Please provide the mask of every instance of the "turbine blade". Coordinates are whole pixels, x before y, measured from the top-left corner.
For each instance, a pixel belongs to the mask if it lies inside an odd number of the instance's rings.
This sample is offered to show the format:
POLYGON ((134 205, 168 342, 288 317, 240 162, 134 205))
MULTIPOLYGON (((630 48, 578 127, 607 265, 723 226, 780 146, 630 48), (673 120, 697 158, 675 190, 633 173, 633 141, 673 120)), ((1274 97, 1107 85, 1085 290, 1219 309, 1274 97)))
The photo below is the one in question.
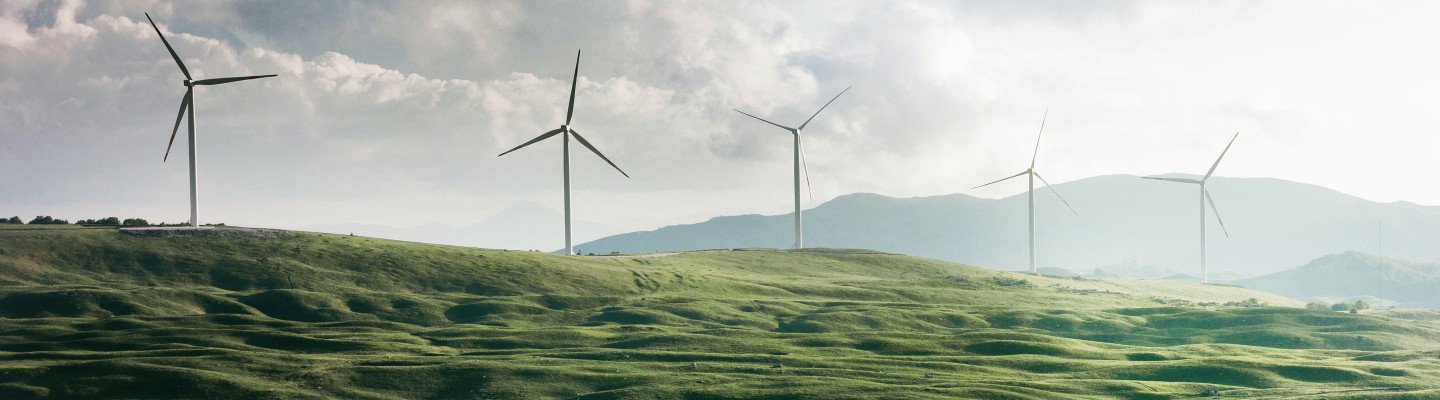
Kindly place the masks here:
POLYGON ((278 76, 275 74, 269 74, 267 75, 245 76, 207 79, 196 81, 191 84, 195 85, 215 85, 239 81, 263 78, 278 76))
POLYGON ((818 110, 808 119, 803 123, 799 126, 798 130, 802 130, 822 111, 852 87, 848 87, 838 94, 818 110))
POLYGON ((575 76, 570 76, 570 105, 564 111, 564 124, 570 125, 570 119, 575 113, 575 84, 580 82, 580 49, 575 49, 575 76))
POLYGON ((502 153, 496 157, 502 156, 509 153, 532 144, 543 140, 553 136, 563 131, 562 129, 558 128, 542 134, 516 147, 502 153))
POLYGON ((569 133, 573 136, 584 146, 601 158, 627 178, 629 178, 628 174, 622 170, 585 139, 577 132, 572 129, 569 133))
POLYGON ((1201 181, 1192 179, 1184 178, 1176 178, 1154 177, 1141 177, 1144 179, 1148 179, 1166 181, 1185 183, 1198 184, 1202 183, 1201 181))
POLYGON ((792 132, 792 133, 797 130, 795 129, 769 121, 751 114, 740 111, 737 109, 731 109, 737 112, 753 118, 770 124, 792 132))
POLYGON ((799 145, 799 151, 801 159, 801 164, 804 170, 806 181, 807 193, 812 203, 814 202, 813 197, 813 188, 811 185, 810 177, 808 171, 808 162, 806 161, 806 157, 803 145, 803 136, 797 134, 797 137, 802 140, 796 140, 799 145))
POLYGON ((982 187, 987 186, 1007 180, 1024 175, 1030 172, 1030 170, 1026 170, 1011 176, 978 186, 971 188, 972 189, 977 189, 982 187))
POLYGON ((1206 199, 1215 215, 1217 220, 1221 226, 1224 233, 1228 238, 1228 230, 1225 225, 1212 198, 1208 189, 1203 189, 1206 199))
POLYGON ((186 112, 187 108, 191 106, 192 100, 193 89, 188 89, 182 100, 182 102, 172 133, 162 162, 168 162, 168 155, 171 150, 173 143, 178 132, 178 128, 186 112))
POLYGON ((572 117, 578 79, 578 69, 581 52, 577 48, 577 58, 575 66, 574 74, 572 77, 572 88, 570 94, 569 103, 567 110, 566 125, 569 125, 572 117))
POLYGON ((183 75, 189 80, 192 79, 188 71, 188 70, 172 47, 165 38, 156 25, 147 13, 145 14, 152 27, 160 37, 170 54, 181 70, 183 75))
POLYGON ((1072 211, 1072 213, 1078 216, 1078 212, 1076 212, 1070 204, 1054 189, 1052 185, 1047 182, 1038 172, 1034 172, 1037 178, 1039 178, 1045 185, 1048 188, 1059 198, 1060 198, 1065 205, 1072 211))
POLYGON ((1238 136, 1238 131, 1236 133, 1230 142, 1222 152, 1222 153, 1217 159, 1207 173, 1204 178, 1206 181, 1211 176, 1218 166, 1218 165, 1228 151, 1228 150, 1238 136))
POLYGON ((1037 137, 1037 141, 1032 157, 1031 170, 1035 167, 1036 160, 1038 156, 1038 149, 1040 145, 1043 134, 1043 129, 1048 118, 1048 106, 1045 112, 1042 117, 1042 123, 1040 126, 1040 131, 1037 137))

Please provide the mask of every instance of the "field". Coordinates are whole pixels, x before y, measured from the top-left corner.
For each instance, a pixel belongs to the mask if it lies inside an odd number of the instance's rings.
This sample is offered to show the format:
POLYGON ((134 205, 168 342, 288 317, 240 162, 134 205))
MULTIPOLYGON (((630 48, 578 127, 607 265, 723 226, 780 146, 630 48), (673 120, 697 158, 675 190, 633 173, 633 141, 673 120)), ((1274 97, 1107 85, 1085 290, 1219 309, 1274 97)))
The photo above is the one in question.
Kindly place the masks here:
POLYGON ((1400 399, 1440 397, 1440 323, 1303 309, 1294 300, 1235 287, 1164 281, 1096 280, 1029 276, 913 257, 856 250, 719 250, 662 255, 566 257, 543 253, 477 249, 299 232, 273 237, 139 237, 108 229, 23 227, 0 228, 0 398, 275 398, 280 399, 545 398, 623 399, 678 398, 982 398, 987 399, 1196 398, 1211 390, 1225 398, 1400 399))

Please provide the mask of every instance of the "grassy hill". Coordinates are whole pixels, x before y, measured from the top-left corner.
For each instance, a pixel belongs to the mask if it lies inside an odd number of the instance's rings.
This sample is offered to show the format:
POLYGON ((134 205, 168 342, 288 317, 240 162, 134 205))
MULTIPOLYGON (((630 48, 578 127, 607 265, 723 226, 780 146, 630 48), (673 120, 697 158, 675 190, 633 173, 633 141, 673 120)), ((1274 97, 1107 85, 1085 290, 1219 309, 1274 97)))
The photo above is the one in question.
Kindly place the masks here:
POLYGON ((474 249, 325 234, 281 232, 270 237, 144 237, 107 229, 0 227, 0 398, 285 398, 409 399, 418 398, 985 398, 989 399, 1188 398, 1212 388, 1227 397, 1415 398, 1440 395, 1440 324, 1288 308, 1214 305, 1249 300, 1292 307, 1299 302, 1238 287, 1181 282, 1033 277, 920 258, 855 250, 776 251, 772 250, 712 251, 608 257, 564 257, 544 253, 474 249))

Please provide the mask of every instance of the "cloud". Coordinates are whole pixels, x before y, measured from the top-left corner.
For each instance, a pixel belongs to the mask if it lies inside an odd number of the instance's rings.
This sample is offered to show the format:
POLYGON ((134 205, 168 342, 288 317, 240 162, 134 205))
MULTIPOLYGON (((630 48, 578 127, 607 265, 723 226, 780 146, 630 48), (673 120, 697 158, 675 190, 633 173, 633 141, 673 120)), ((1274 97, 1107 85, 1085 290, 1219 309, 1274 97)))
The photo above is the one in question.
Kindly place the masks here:
MULTIPOLYGON (((911 196, 950 193, 1024 169, 1042 113, 1051 108, 1039 162, 1053 183, 1106 173, 1156 173, 1199 169, 1235 130, 1245 131, 1223 175, 1284 177, 1388 196, 1440 203, 1440 191, 1370 181, 1326 160, 1360 157, 1392 168, 1429 169, 1435 141, 1404 134, 1440 124, 1417 116, 1440 102, 1431 94, 1436 60, 1418 56, 1439 37, 1427 23, 1381 7, 1233 3, 1069 2, 582 2, 578 3, 426 1, 95 2, 18 0, 0 5, 0 181, 31 189, 0 195, 0 207, 54 214, 59 204, 175 221, 186 208, 184 163, 158 163, 183 91, 181 76, 141 14, 151 12, 198 78, 273 73, 280 77, 197 89, 196 110, 202 202, 210 219, 261 224, 475 222, 517 201, 534 200, 558 209, 559 142, 544 142, 499 159, 495 155, 563 123, 576 49, 583 49, 574 126, 634 178, 626 179, 583 149, 571 155, 579 210, 598 222, 629 228, 720 213, 785 211, 789 206, 791 148, 787 133, 730 111, 737 108, 786 124, 800 124, 839 90, 854 86, 806 128, 805 147, 818 201, 859 190, 911 196), (1333 27, 1373 28, 1360 40, 1333 27), (1367 142, 1348 135, 1374 131, 1367 142)), ((996 185, 975 194, 1008 195, 1021 188, 996 185)))

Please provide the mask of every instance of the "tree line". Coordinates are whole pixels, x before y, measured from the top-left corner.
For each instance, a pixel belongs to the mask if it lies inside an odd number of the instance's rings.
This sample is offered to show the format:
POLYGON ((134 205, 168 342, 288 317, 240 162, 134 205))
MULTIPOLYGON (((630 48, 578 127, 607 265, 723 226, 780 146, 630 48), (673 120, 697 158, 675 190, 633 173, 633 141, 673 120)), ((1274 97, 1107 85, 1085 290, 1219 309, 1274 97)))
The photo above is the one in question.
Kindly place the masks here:
MULTIPOLYGON (((95 219, 84 219, 75 221, 74 225, 97 226, 115 226, 136 227, 159 226, 184 226, 188 223, 157 223, 153 224, 142 218, 131 218, 121 219, 117 217, 106 217, 95 219)), ((14 216, 7 218, 0 218, 0 224, 21 225, 19 224, 40 225, 61 225, 70 224, 69 220, 54 218, 51 216, 46 215, 44 216, 36 216, 27 223, 22 220, 19 216, 14 216)))
POLYGON ((1362 300, 1357 299, 1354 303, 1348 303, 1343 301, 1333 304, 1329 304, 1322 302, 1313 302, 1306 305, 1306 309, 1319 310, 1332 310, 1330 311, 1357 313, 1358 311, 1365 310, 1372 308, 1370 304, 1362 300))

